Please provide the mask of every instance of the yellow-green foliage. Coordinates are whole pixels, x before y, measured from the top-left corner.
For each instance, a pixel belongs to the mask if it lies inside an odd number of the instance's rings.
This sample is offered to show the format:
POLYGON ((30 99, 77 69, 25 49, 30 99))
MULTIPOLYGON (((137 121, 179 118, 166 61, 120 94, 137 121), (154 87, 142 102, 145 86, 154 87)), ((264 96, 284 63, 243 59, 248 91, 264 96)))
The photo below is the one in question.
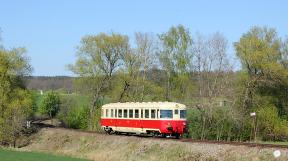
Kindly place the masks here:
MULTIPOLYGON (((286 56, 288 52, 281 48, 281 39, 277 34, 275 29, 264 27, 252 27, 247 33, 243 34, 239 41, 235 43, 236 54, 240 60, 244 70, 239 75, 237 88, 239 95, 237 104, 246 116, 248 116, 252 109, 256 112, 259 128, 257 127, 258 136, 267 139, 287 140, 288 136, 287 119, 286 121, 288 115, 287 96, 288 79, 287 60, 286 56)), ((249 121, 244 120, 245 124, 249 126, 249 121)))
POLYGON ((257 121, 259 125, 259 130, 263 139, 276 140, 282 140, 287 139, 288 135, 288 124, 287 120, 283 120, 280 118, 278 116, 277 108, 274 106, 272 105, 268 106, 262 108, 257 111, 257 121))
POLYGON ((20 134, 26 119, 30 116, 33 111, 32 108, 33 103, 32 99, 32 95, 25 89, 21 77, 27 75, 31 71, 31 67, 28 63, 27 58, 23 55, 25 50, 21 48, 19 49, 14 49, 9 51, 4 49, 0 49, 0 96, 1 94, 0 103, 0 142, 5 143, 11 144, 14 142, 15 147, 15 141, 20 134))
POLYGON ((60 98, 58 94, 52 91, 51 91, 46 94, 45 95, 40 104, 40 110, 42 114, 46 114, 47 115, 51 118, 55 116, 58 112, 60 109, 60 98))

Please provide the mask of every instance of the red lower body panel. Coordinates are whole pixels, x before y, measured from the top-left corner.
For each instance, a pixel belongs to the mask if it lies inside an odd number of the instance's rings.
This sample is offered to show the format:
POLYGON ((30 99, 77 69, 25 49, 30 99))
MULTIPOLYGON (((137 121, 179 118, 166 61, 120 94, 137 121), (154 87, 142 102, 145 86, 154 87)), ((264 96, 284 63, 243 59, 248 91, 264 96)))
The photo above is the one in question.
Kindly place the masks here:
POLYGON ((115 119, 103 118, 105 119, 101 119, 101 126, 114 127, 136 128, 155 129, 156 129, 160 131, 160 133, 167 134, 171 134, 175 133, 179 134, 183 134, 186 127, 186 120, 146 120, 126 119, 115 119))

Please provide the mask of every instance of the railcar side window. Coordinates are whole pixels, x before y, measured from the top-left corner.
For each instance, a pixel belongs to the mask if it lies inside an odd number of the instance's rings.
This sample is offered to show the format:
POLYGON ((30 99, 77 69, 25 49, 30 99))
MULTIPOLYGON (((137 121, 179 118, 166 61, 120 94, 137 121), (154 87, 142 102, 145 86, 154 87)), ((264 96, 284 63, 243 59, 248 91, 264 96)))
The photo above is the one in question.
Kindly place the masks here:
POLYGON ((111 111, 111 117, 114 117, 114 112, 112 108, 111 111))
POLYGON ((127 113, 128 113, 126 108, 125 110, 124 108, 124 118, 127 118, 127 113))
POLYGON ((180 118, 186 118, 186 110, 180 110, 180 118))
POLYGON ((133 109, 129 109, 129 118, 133 118, 133 109))
POLYGON ((174 114, 178 114, 179 113, 178 109, 175 109, 174 112, 174 114))
POLYGON ((135 109, 135 118, 139 118, 139 110, 137 109, 135 109))
POLYGON ((151 111, 151 118, 155 118, 156 117, 155 113, 156 114, 155 110, 153 108, 151 111))
POLYGON ((118 118, 122 118, 122 109, 119 109, 118 112, 118 118))
POLYGON ((145 118, 149 118, 149 109, 145 109, 145 118))
POLYGON ((107 108, 106 110, 106 117, 108 117, 108 114, 109 110, 107 108))
POLYGON ((173 118, 173 111, 171 110, 160 110, 160 118, 173 118))

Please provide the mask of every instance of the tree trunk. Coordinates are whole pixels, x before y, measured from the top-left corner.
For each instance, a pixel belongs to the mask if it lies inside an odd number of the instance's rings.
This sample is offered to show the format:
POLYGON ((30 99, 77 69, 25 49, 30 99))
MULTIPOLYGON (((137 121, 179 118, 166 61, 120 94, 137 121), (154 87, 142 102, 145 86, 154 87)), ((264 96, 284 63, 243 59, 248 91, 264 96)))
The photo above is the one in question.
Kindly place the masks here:
POLYGON ((143 80, 142 85, 141 101, 143 102, 144 98, 145 84, 146 74, 146 70, 144 66, 143 77, 142 82, 143 80))
POLYGON ((124 83, 124 87, 119 99, 119 102, 121 102, 124 96, 124 95, 128 89, 130 85, 130 84, 126 82, 128 81, 124 81, 125 85, 124 83))
POLYGON ((108 82, 109 84, 110 78, 107 76, 105 76, 101 81, 97 87, 98 88, 94 89, 95 92, 92 98, 92 99, 89 112, 90 117, 89 119, 88 126, 89 130, 92 130, 93 132, 94 128, 95 113, 97 106, 97 102, 99 101, 100 95, 100 94, 103 90, 106 82, 108 82))
POLYGON ((170 74, 171 73, 167 72, 167 81, 166 94, 166 100, 169 101, 170 99, 170 74))

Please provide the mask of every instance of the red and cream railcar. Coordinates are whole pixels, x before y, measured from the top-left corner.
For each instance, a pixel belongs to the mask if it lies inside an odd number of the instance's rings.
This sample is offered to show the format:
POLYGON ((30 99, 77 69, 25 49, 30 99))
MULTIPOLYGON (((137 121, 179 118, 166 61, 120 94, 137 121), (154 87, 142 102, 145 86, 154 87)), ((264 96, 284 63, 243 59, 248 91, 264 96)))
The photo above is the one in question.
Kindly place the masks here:
POLYGON ((167 135, 176 136, 177 138, 187 131, 186 114, 186 107, 185 105, 173 102, 128 102, 126 103, 114 103, 106 104, 102 106, 101 119, 101 127, 108 133, 116 132, 117 133, 125 133, 146 134, 150 134, 166 136, 167 135))

